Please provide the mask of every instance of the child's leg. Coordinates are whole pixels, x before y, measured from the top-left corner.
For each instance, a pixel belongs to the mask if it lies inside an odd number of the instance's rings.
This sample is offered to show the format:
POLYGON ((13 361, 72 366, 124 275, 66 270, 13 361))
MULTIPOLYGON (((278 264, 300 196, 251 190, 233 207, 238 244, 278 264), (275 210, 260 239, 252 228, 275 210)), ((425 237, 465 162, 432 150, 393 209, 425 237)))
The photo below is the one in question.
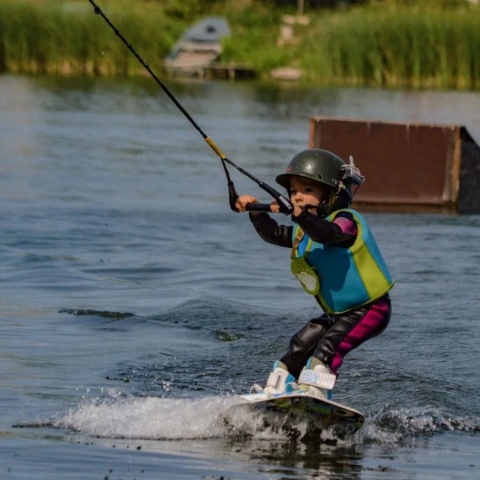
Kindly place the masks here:
POLYGON ((294 381, 297 380, 303 368, 311 356, 321 337, 333 324, 333 320, 324 314, 320 317, 311 320, 298 332, 291 339, 288 352, 279 361, 275 362, 272 371, 269 376, 265 388, 258 385, 253 386, 251 391, 258 393, 276 394, 285 392, 292 387, 294 381))
POLYGON ((332 372, 336 374, 341 365, 346 354, 360 345, 367 340, 376 336, 383 332, 387 326, 389 322, 391 314, 391 304, 388 294, 369 306, 331 318, 334 322, 323 335, 312 355, 317 358, 326 365, 330 366, 332 372))
POLYGON ((288 352, 281 358, 281 362, 283 362, 291 374, 297 379, 310 356, 311 357, 322 336, 332 327, 335 319, 324 314, 321 316, 311 320, 299 331, 291 339, 288 352))

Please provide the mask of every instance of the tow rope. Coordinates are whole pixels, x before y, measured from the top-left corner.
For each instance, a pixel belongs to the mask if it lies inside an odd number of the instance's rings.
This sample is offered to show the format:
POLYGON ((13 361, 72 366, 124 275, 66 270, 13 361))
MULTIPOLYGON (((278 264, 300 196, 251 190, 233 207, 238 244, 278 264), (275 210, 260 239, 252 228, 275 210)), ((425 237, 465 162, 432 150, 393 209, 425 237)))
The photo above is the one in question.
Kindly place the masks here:
MULTIPOLYGON (((131 45, 114 25, 107 17, 100 8, 93 0, 88 0, 94 6, 94 12, 102 17, 109 26, 152 77, 193 126, 201 135, 205 141, 221 160, 227 180, 230 207, 233 211, 238 212, 235 203, 238 196, 233 183, 230 177, 227 167, 227 163, 249 178, 275 199, 279 206, 280 212, 286 215, 290 215, 293 211, 292 205, 288 199, 283 196, 272 187, 261 181, 226 157, 226 156, 215 143, 199 126, 166 86, 156 75, 149 66, 140 56, 131 45)), ((266 203, 251 203, 247 205, 247 210, 252 211, 270 211, 270 204, 266 203)))

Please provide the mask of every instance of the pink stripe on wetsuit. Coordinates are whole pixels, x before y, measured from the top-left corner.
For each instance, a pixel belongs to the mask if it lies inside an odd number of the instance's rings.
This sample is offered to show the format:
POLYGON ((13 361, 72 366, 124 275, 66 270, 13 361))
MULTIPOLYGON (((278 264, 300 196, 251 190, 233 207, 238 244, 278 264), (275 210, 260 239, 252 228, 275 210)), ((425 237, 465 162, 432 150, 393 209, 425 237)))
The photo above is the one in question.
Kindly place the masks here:
POLYGON ((357 347, 365 341, 381 333, 386 327, 390 318, 390 301, 384 297, 371 304, 366 314, 354 328, 347 335, 336 349, 333 359, 330 365, 331 370, 335 374, 342 364, 346 354, 357 347))

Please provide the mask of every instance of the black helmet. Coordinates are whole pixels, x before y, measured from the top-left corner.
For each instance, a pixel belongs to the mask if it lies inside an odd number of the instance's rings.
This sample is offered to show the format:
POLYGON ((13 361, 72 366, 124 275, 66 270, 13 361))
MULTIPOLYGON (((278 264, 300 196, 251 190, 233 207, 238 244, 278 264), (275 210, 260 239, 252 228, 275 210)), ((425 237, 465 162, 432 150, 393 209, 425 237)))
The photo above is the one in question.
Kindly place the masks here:
POLYGON ((305 150, 294 156, 287 167, 286 172, 276 177, 276 182, 288 190, 290 189, 290 177, 294 175, 309 178, 336 191, 342 180, 344 175, 346 165, 344 161, 336 155, 326 150, 313 148, 305 150))

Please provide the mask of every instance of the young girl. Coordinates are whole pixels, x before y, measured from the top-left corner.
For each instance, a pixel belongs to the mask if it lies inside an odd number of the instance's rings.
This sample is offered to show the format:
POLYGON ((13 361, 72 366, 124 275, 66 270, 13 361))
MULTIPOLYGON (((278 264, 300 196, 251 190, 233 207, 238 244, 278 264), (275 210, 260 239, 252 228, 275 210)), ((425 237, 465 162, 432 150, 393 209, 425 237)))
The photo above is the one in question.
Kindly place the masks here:
MULTIPOLYGON (((363 183, 363 178, 355 167, 346 165, 336 154, 320 149, 308 149, 297 154, 288 165, 285 173, 278 176, 275 181, 287 189, 294 210, 292 216, 293 226, 278 225, 276 221, 264 212, 250 212, 250 218, 257 232, 264 241, 280 246, 291 248, 292 272, 299 280, 306 291, 314 297, 324 312, 320 317, 312 319, 292 337, 288 351, 280 360, 275 362, 264 389, 256 384, 253 389, 272 395, 298 390, 317 397, 330 398, 338 370, 342 364, 344 356, 367 340, 381 333, 388 325, 391 313, 391 305, 388 293, 394 283, 366 221, 358 212, 348 207, 352 200, 351 185, 363 183)), ((236 206, 238 211, 245 212, 248 204, 259 202, 256 198, 249 195, 243 195, 237 198, 236 206)), ((280 209, 274 201, 269 208, 276 214, 280 209)))

